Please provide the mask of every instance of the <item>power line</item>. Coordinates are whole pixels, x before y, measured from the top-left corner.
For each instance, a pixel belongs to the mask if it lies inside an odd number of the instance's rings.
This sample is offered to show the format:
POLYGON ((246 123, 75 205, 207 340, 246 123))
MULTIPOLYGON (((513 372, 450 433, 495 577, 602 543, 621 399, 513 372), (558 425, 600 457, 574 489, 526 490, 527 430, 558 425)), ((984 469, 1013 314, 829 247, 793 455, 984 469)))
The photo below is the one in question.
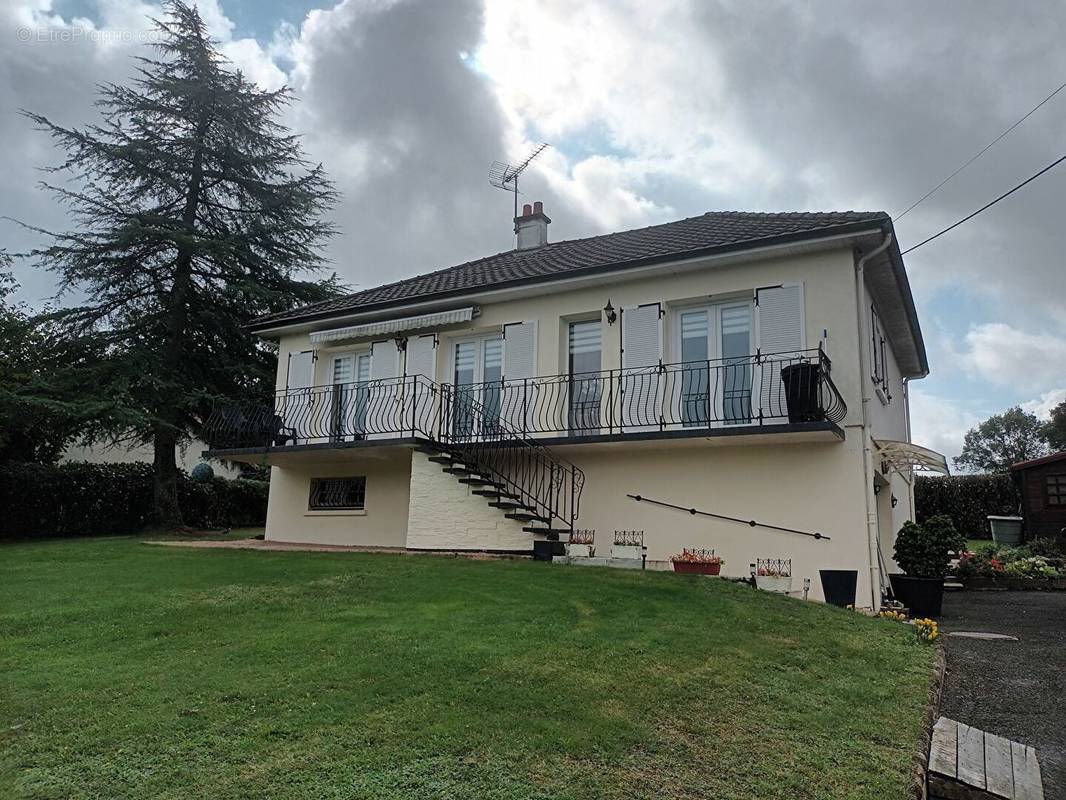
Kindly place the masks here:
POLYGON ((1012 194, 1061 163, 1066 160, 1066 154, 1059 158, 1022 182, 990 202, 941 231, 904 251, 901 255, 905 255, 934 240, 966 222, 1012 194))
POLYGON ((973 156, 920 198, 895 217, 896 222, 936 192, 1005 137, 1029 117, 1066 87, 1066 81, 1050 94, 980 151, 973 156))

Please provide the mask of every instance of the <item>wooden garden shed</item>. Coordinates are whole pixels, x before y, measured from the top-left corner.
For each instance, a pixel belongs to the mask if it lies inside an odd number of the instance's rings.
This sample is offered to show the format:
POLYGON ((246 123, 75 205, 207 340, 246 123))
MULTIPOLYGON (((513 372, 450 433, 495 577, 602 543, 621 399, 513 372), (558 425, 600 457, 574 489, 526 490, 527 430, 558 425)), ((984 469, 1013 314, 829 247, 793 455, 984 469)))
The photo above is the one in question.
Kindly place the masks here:
POLYGON ((1022 501, 1022 509, 1025 520, 1027 539, 1056 536, 1066 540, 1066 451, 1039 458, 1017 463, 1011 466, 1012 473, 1018 484, 1022 501))

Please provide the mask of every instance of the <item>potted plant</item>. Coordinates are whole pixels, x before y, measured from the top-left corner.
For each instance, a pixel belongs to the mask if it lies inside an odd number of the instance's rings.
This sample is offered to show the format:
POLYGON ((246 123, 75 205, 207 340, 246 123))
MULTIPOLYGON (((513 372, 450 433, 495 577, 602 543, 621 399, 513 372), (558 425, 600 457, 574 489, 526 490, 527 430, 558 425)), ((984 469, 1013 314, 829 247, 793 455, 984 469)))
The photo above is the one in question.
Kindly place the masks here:
POLYGON ((897 535, 894 551, 895 561, 905 574, 890 574, 893 592, 898 600, 906 606, 913 617, 933 617, 941 615, 944 579, 948 571, 951 552, 964 550, 965 542, 956 530, 950 516, 938 515, 931 518, 921 525, 909 521, 905 523, 897 535))
POLYGON ((716 576, 720 574, 721 566, 725 563, 723 559, 715 554, 713 550, 683 549, 682 553, 671 556, 674 572, 688 574, 700 574, 716 576))
POLYGON ((567 555, 571 557, 584 558, 588 558, 593 556, 595 551, 594 547, 595 531, 591 529, 578 529, 570 534, 569 541, 566 547, 567 555))
POLYGON ((633 559, 640 560, 644 553, 643 530, 615 530, 611 551, 611 557, 615 559, 633 559))
POLYGON ((792 588, 791 563, 790 559, 758 559, 756 563, 756 569, 754 574, 756 586, 761 590, 782 593, 789 593, 792 588))

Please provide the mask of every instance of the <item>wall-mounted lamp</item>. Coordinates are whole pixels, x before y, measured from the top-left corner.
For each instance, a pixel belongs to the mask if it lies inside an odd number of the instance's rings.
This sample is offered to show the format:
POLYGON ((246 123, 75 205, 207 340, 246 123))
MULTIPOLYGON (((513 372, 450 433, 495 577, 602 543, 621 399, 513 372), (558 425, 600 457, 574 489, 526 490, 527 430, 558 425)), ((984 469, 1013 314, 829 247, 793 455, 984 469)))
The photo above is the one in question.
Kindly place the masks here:
POLYGON ((875 483, 873 488, 875 496, 879 495, 881 488, 880 484, 875 483))
POLYGON ((407 347, 407 338, 403 337, 399 337, 395 340, 396 342, 396 347, 399 352, 404 352, 407 347))
POLYGON ((897 497, 894 495, 892 495, 891 500, 891 505, 894 509, 896 507, 899 501, 897 497))
POLYGON ((607 323, 612 326, 617 320, 617 314, 609 299, 603 310, 606 316, 607 323))

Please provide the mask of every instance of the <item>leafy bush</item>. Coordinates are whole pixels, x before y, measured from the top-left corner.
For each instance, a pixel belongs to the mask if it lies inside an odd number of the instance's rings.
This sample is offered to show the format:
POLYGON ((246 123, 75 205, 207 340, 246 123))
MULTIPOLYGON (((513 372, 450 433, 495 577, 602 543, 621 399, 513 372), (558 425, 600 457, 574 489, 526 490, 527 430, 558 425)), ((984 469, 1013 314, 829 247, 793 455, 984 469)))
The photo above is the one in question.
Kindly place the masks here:
POLYGON ((1054 537, 1043 537, 1031 540, 1027 543, 1027 547, 1033 555, 1047 558, 1060 559, 1066 557, 1066 553, 1054 537))
POLYGON ((1007 563, 1004 568, 1005 573, 1013 577, 1040 578, 1051 578, 1059 576, 1059 571, 1048 562, 1044 557, 1033 556, 1020 559, 1007 563))
MULTIPOLYGON (((0 464, 0 506, 5 512, 0 521, 0 539, 58 536, 83 536, 130 533, 140 530, 152 520, 153 467, 145 463, 104 464, 69 463, 56 466, 30 463, 0 464)), ((225 527, 262 525, 265 520, 268 483, 217 478, 195 483, 182 472, 179 484, 179 496, 186 524, 197 527, 225 527)))
POLYGON ((201 462, 194 466, 190 473, 190 478, 194 481, 209 481, 215 477, 214 470, 210 464, 206 462, 201 462))
POLYGON ((1019 511, 1021 500, 1017 487, 1010 475, 995 474, 991 475, 968 475, 945 477, 918 476, 915 486, 915 520, 920 524, 938 515, 945 514, 953 520, 957 529, 970 538, 990 538, 987 515, 1013 515, 1019 511))
POLYGON ((923 524, 906 521, 897 536, 894 551, 895 560, 908 576, 927 578, 943 578, 947 573, 950 562, 949 552, 963 549, 965 540, 957 533, 950 517, 942 514, 931 518, 923 524))
POLYGON ((987 578, 1012 577, 1021 578, 1053 578, 1062 574, 1063 560, 1036 553, 1033 547, 1034 542, 1027 545, 1016 547, 1002 546, 989 543, 976 548, 974 552, 965 552, 961 555, 955 572, 957 576, 964 579, 976 577, 987 578))

